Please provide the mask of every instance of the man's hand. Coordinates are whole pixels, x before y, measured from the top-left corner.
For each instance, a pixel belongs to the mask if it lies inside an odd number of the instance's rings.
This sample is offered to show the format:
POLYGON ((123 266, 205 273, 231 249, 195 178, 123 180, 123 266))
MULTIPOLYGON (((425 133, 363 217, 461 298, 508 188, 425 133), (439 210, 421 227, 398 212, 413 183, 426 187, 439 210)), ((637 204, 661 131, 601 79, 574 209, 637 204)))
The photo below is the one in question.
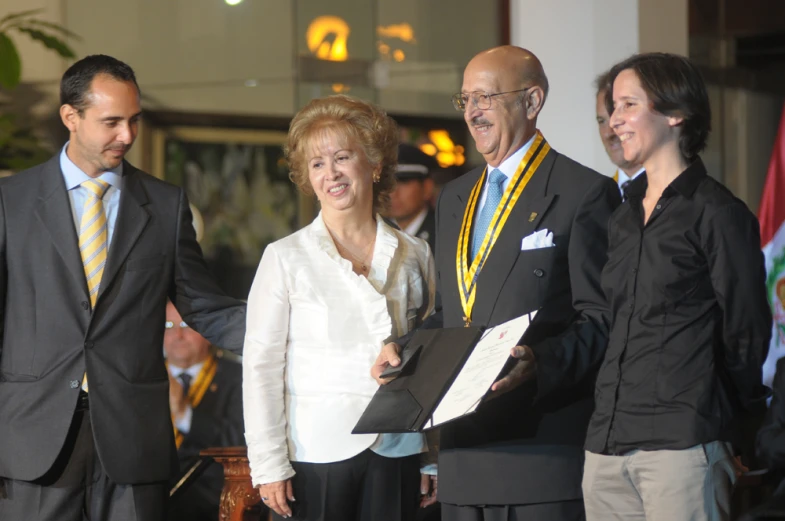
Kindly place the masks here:
POLYGON ((185 413, 188 405, 187 397, 184 396, 183 392, 183 388, 180 382, 169 373, 169 393, 170 409, 175 421, 181 419, 185 413))
POLYGON ((421 500, 420 507, 425 508, 437 502, 437 496, 438 480, 437 475, 421 474, 421 484, 420 488, 421 500))
POLYGON ((395 378, 381 378, 380 376, 382 372, 390 366, 397 367, 401 362, 399 354, 401 349, 399 345, 395 343, 388 343, 382 347, 382 349, 373 365, 371 369, 371 375, 379 385, 385 385, 395 378))
POLYGON ((511 349, 511 356, 518 360, 510 372, 504 377, 493 384, 490 390, 494 393, 493 398, 510 391, 521 385, 535 376, 537 367, 536 361, 532 349, 528 346, 517 346, 511 349))
POLYGON ((287 518, 292 516, 292 510, 288 503, 295 501, 291 479, 275 482, 258 486, 259 493, 264 504, 274 511, 280 516, 287 518))
POLYGON ((737 479, 745 473, 751 471, 748 467, 744 465, 742 461, 741 456, 735 456, 733 459, 733 463, 735 475, 737 479))

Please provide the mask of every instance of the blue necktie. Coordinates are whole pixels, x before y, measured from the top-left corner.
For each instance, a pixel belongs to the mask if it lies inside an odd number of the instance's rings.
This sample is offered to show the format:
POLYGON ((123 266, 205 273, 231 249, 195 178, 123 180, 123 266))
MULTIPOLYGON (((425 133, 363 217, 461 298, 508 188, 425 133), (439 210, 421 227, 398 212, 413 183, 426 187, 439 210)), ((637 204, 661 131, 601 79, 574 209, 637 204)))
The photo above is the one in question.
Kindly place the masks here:
POLYGON ((475 226, 473 238, 470 263, 473 260, 481 246, 487 230, 490 225, 496 209, 502 198, 504 189, 503 184, 507 177, 498 169, 494 169, 490 175, 487 190, 487 195, 485 203, 480 213, 475 226))

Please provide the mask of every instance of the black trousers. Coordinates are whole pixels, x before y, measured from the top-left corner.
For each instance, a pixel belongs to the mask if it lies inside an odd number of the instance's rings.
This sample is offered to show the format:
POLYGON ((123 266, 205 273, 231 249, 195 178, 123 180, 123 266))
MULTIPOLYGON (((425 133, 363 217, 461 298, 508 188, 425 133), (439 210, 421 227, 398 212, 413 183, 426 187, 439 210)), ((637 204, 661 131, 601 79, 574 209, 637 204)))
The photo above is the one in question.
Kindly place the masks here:
POLYGON ((572 500, 568 501, 520 505, 498 506, 465 506, 446 504, 442 503, 442 521, 585 521, 583 500, 572 500))
MULTIPOLYGON (((295 501, 292 505, 293 519, 300 521, 413 521, 419 506, 419 455, 396 458, 389 458, 377 455, 370 449, 344 461, 323 464, 292 462, 296 474, 292 481, 295 501)), ((280 520, 284 519, 273 512, 273 519, 280 520)))
POLYGON ((166 482, 138 485, 120 485, 113 482, 106 476, 95 449, 89 411, 82 409, 75 412, 64 446, 51 469, 43 476, 34 482, 4 479, 5 495, 0 494, 0 521, 164 521, 165 511, 168 490, 166 482))

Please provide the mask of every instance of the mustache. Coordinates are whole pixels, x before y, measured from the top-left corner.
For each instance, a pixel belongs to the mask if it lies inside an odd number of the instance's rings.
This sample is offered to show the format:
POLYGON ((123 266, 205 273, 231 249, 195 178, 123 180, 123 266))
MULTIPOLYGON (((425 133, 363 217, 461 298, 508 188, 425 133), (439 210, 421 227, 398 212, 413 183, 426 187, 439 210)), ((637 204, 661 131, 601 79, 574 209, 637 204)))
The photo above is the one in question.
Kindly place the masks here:
POLYGON ((490 125, 491 123, 485 118, 481 116, 477 116, 477 117, 472 118, 471 123, 472 125, 477 126, 486 125, 490 125))

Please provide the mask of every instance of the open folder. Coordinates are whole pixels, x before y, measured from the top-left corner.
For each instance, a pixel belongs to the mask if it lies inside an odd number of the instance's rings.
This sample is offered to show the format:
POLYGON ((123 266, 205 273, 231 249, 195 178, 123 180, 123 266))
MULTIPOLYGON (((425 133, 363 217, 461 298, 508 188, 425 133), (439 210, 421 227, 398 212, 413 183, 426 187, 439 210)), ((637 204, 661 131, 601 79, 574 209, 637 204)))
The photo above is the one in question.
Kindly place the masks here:
POLYGON ((352 432, 356 434, 375 433, 416 432, 425 430, 474 412, 500 374, 509 358, 511 348, 518 344, 534 316, 533 312, 488 329, 469 327, 421 330, 414 334, 402 354, 401 371, 396 379, 378 389, 352 432))

